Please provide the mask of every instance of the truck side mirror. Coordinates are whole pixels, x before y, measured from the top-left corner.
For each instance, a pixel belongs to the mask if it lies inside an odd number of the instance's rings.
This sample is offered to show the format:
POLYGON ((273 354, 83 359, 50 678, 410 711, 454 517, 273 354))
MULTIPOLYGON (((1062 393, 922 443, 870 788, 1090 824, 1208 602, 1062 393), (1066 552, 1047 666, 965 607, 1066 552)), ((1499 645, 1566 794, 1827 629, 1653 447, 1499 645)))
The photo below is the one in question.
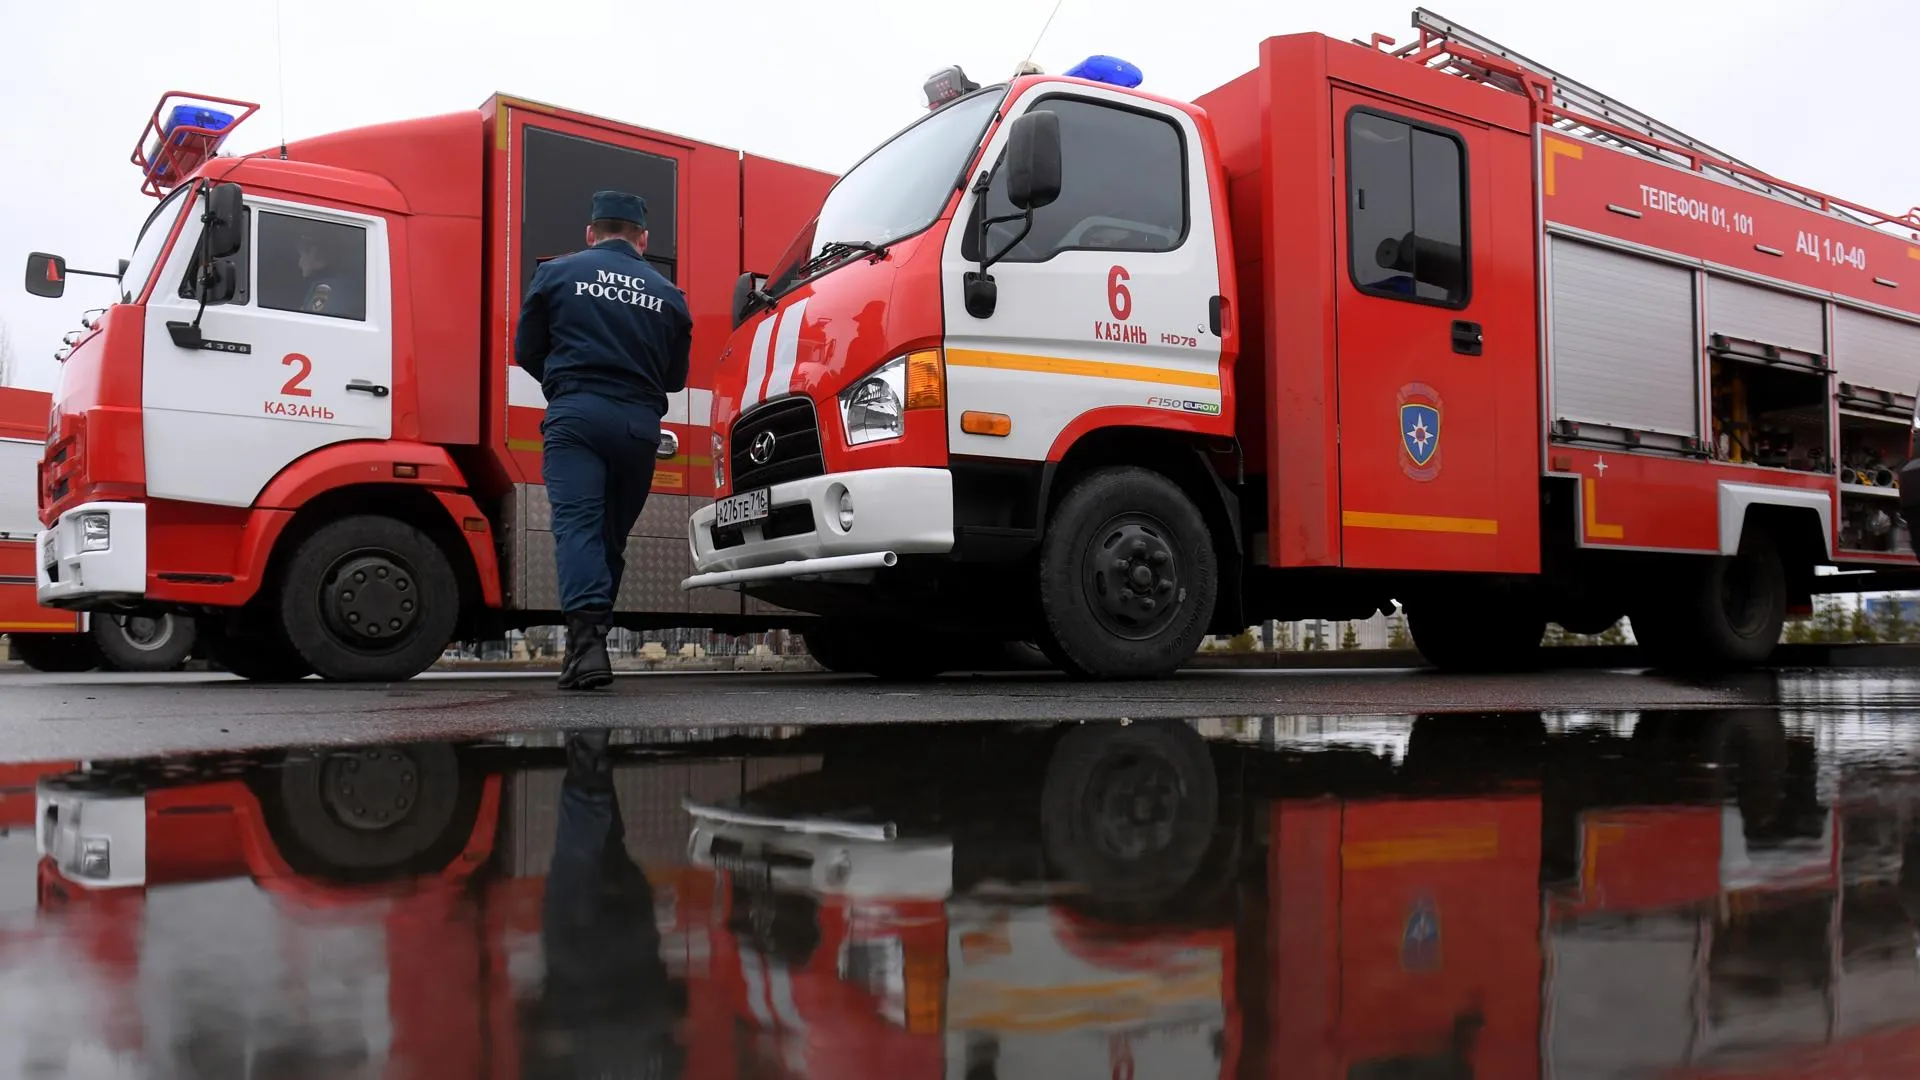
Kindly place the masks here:
POLYGON ((238 254, 243 242, 243 208, 242 189, 236 183, 220 183, 209 188, 204 237, 207 256, 211 259, 223 259, 238 254))
POLYGON ((1050 205, 1059 197, 1062 187, 1062 145, 1058 114, 1050 111, 1034 110, 1019 116, 1010 127, 1005 157, 1008 199, 1012 206, 1023 211, 1030 211, 1050 205))
MULTIPOLYGON (((964 280, 963 294, 966 311, 974 318, 990 319, 997 305, 997 286, 989 270, 1024 240, 1033 227, 1034 211, 1055 202, 1062 190, 1062 146, 1058 115, 1052 111, 1034 110, 1017 117, 1009 127, 1008 141, 997 169, 1004 169, 1007 198, 1016 213, 982 218, 979 223, 980 261, 978 270, 968 272, 964 280), (995 253, 986 249, 992 226, 1017 221, 1021 223, 1020 231, 995 253)), ((989 180, 984 174, 975 190, 983 194, 988 190, 989 180)))
POLYGON ((749 272, 740 275, 735 284, 731 307, 732 327, 737 329, 751 315, 757 306, 771 302, 771 298, 761 290, 767 279, 765 275, 749 272))
POLYGON ((67 276, 65 259, 59 256, 35 251, 28 256, 25 275, 25 288, 30 295, 46 298, 61 298, 64 294, 67 276))

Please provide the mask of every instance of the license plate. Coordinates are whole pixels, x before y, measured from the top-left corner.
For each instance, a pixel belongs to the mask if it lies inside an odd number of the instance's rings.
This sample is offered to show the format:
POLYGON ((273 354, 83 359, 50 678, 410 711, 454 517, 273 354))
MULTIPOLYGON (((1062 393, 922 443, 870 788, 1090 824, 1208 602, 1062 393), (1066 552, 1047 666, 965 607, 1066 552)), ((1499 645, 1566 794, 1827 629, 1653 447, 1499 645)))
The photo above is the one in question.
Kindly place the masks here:
POLYGON ((716 504, 714 525, 721 528, 744 525, 763 520, 768 517, 770 509, 769 489, 757 489, 719 500, 716 504))

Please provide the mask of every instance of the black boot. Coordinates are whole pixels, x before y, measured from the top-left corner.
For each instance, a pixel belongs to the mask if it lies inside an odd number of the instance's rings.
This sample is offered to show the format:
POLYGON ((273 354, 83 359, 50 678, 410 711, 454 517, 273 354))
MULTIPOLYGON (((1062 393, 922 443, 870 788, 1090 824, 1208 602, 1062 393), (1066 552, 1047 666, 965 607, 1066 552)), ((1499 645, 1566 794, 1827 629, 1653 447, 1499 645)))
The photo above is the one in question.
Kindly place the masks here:
POLYGON ((605 645, 610 621, 608 612, 577 612, 566 615, 567 648, 558 684, 562 690, 589 690, 602 688, 610 684, 613 676, 605 645))
POLYGON ((565 744, 567 765, 565 781, 589 792, 604 793, 612 790, 612 764, 608 754, 610 731, 602 729, 567 733, 565 744))

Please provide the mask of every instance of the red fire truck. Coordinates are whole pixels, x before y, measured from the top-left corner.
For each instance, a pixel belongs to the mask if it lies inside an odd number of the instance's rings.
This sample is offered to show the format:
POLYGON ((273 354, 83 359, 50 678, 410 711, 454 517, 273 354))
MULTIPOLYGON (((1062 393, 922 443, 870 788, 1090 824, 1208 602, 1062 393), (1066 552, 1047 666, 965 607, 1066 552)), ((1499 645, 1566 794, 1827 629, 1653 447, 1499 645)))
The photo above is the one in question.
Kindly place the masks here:
MULTIPOLYGON (((613 186, 644 195, 651 209, 650 261, 688 294, 695 320, 691 384, 671 401, 652 500, 626 545, 629 574, 617 603, 618 621, 635 626, 703 625, 730 631, 776 624, 783 614, 734 593, 680 594, 687 513, 710 496, 704 447, 714 358, 726 332, 726 289, 742 270, 770 265, 781 243, 816 207, 832 177, 737 151, 496 94, 478 109, 333 133, 233 158, 217 151, 257 107, 247 102, 169 92, 156 107, 132 153, 146 192, 161 199, 115 278, 109 303, 68 348, 39 471, 38 599, 49 606, 86 611, 191 612, 201 619, 214 660, 251 679, 401 680, 424 670, 453 639, 557 620, 552 538, 540 467, 541 390, 509 360, 519 299, 538 261, 576 248, 591 192, 613 186)), ((60 257, 36 253, 28 258, 28 291, 57 297, 73 272, 60 257)))
POLYGON ((1883 214, 1779 180, 1426 11, 1411 45, 1292 35, 1262 42, 1257 66, 1189 104, 1141 92, 1139 70, 1110 57, 981 89, 952 68, 927 83, 930 111, 843 175, 767 281, 743 278, 714 399, 716 503, 692 515, 693 588, 743 582, 754 596, 829 617, 808 639, 829 664, 875 672, 912 666, 887 624, 1038 637, 1057 663, 1081 677, 1152 676, 1182 665, 1206 632, 1231 633, 1263 618, 1360 618, 1403 601, 1419 648, 1441 667, 1508 665, 1535 659, 1546 621, 1583 634, 1630 616, 1638 641, 1666 663, 1753 664, 1769 657, 1788 614, 1862 578, 1817 573, 1822 565, 1872 570, 1876 589, 1912 575, 1915 558, 1898 525, 1897 471, 1908 457, 1920 345, 1920 213, 1883 214))
POLYGON ((6 634, 11 656, 42 671, 75 671, 101 667, 132 671, 176 670, 193 652, 194 630, 191 618, 170 613, 148 615, 104 614, 100 617, 41 606, 35 597, 34 542, 39 526, 33 481, 45 438, 50 395, 40 391, 0 386, 0 634, 6 634))

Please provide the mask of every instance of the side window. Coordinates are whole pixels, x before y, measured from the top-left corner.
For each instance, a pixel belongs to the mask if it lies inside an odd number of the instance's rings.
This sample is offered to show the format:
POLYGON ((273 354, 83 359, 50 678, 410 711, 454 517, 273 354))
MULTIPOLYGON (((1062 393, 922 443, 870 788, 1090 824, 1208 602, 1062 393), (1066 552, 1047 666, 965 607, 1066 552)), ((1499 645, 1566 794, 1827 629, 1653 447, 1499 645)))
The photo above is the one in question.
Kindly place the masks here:
MULTIPOLYGON (((1168 118, 1086 100, 1062 97, 1044 100, 1033 107, 1059 115, 1063 152, 1062 193, 1054 203, 1035 211, 1032 230, 1005 256, 1007 262, 1041 262, 1067 250, 1163 252, 1177 249, 1185 240, 1188 224, 1187 162, 1181 129, 1168 118)), ((1006 197, 1004 173, 996 164, 985 198, 977 202, 962 245, 965 258, 979 259, 981 206, 991 218, 1015 213, 1006 197)), ((1020 221, 995 224, 989 231, 988 247, 997 253, 1020 232, 1020 221)))
MULTIPOLYGON (((228 306, 244 306, 249 302, 252 278, 252 244, 253 212, 250 207, 243 210, 241 248, 232 258, 236 268, 236 288, 234 298, 228 302, 228 306)), ((195 287, 201 273, 202 259, 197 248, 179 285, 178 295, 181 299, 194 300, 196 296, 195 287)))
POLYGON ((358 226, 263 211, 257 215, 257 307, 359 321, 365 321, 367 285, 367 230, 358 226))
POLYGON ((1457 307, 1465 305, 1469 292, 1464 146, 1456 136, 1361 110, 1350 112, 1347 127, 1347 185, 1350 272, 1356 289, 1373 295, 1457 307))

